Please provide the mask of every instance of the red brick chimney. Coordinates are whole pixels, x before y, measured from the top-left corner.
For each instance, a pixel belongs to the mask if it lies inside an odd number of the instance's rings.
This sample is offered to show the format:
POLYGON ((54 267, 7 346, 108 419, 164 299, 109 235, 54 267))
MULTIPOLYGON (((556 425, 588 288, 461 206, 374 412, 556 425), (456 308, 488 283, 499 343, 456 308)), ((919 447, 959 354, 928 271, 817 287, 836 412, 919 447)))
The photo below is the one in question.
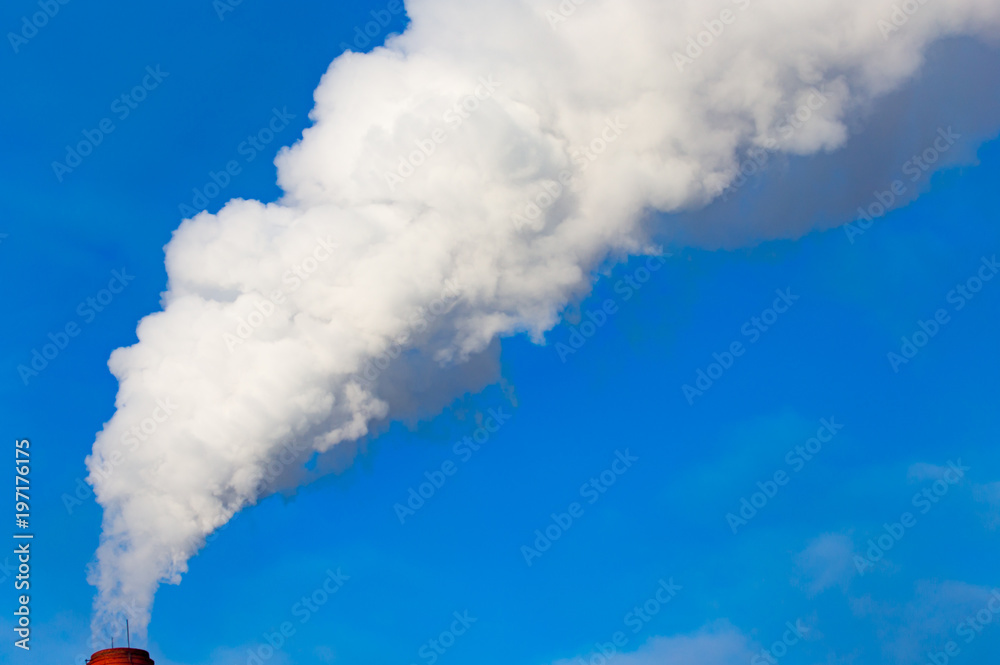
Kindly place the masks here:
POLYGON ((150 657, 148 652, 140 649, 124 648, 113 648, 99 651, 93 654, 90 660, 88 661, 89 665, 154 665, 154 661, 150 657))

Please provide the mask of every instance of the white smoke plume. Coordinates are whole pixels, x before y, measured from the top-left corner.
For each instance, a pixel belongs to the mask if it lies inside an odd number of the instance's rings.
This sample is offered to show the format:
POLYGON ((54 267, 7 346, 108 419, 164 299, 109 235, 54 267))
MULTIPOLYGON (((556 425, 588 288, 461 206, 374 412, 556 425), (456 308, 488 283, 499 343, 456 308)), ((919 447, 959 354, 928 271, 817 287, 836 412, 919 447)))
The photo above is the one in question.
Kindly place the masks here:
POLYGON ((105 521, 91 581, 96 585, 95 631, 126 611, 142 633, 159 583, 176 583, 208 535, 280 484, 269 470, 339 446, 348 451, 374 422, 398 416, 385 390, 388 374, 405 365, 421 376, 481 358, 500 337, 524 332, 541 342, 568 302, 587 293, 594 269, 630 254, 656 253, 649 232, 649 212, 688 210, 706 204, 737 177, 739 155, 754 147, 802 155, 836 149, 846 141, 849 114, 913 77, 929 44, 949 35, 991 35, 1000 27, 1000 2, 985 0, 410 0, 408 30, 368 54, 347 53, 335 60, 315 91, 314 125, 276 160, 284 197, 274 204, 234 199, 216 214, 203 213, 182 223, 165 251, 169 283, 160 311, 140 321, 137 345, 115 351, 108 364, 120 383, 115 414, 98 435, 88 465, 105 521), (805 109, 809 120, 790 129, 789 117, 805 109))

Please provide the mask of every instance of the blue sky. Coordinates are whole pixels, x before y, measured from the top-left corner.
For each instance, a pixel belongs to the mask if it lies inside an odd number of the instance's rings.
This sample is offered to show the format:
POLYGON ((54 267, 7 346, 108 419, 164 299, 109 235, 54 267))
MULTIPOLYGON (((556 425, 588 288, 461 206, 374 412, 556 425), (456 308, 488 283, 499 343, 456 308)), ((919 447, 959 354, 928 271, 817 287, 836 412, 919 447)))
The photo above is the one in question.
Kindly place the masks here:
MULTIPOLYGON (((969 298, 952 290, 986 274, 1000 250, 996 183, 1000 174, 1000 142, 976 134, 962 160, 911 185, 916 197, 852 239, 839 226, 731 251, 678 247, 639 289, 620 285, 644 276, 645 256, 616 265, 539 345, 522 334, 501 340, 501 380, 417 421, 397 422, 370 439, 351 468, 245 510, 193 559, 182 584, 158 592, 148 644, 158 664, 245 663, 285 621, 295 629, 267 663, 430 663, 428 646, 466 613, 475 620, 435 662, 553 663, 589 655, 622 630, 627 654, 682 635, 735 641, 753 655, 781 639, 788 621, 809 627, 780 663, 922 663, 953 639, 962 649, 953 662, 982 663, 1000 647, 1000 616, 966 644, 961 623, 987 606, 997 579, 1000 461, 997 456, 1000 278, 969 298), (949 320, 897 373, 888 358, 942 309, 949 320), (859 573, 856 559, 907 511, 914 520, 885 556, 859 573), (683 390, 737 341, 744 353, 690 404, 683 390), (734 532, 726 518, 778 473, 788 481, 734 532), (451 474, 402 525, 395 507, 447 464, 451 474), (527 565, 523 547, 579 503, 570 527, 527 565), (608 300, 614 313, 571 355, 557 351, 608 300), (349 577, 328 601, 303 615, 300 599, 322 588, 330 570, 349 577), (492 408, 510 417, 475 450, 454 446, 484 423, 492 408), (680 587, 647 623, 628 615, 655 595, 663 580, 680 587), (794 451, 830 420, 844 426, 809 459, 794 451), (796 298, 760 335, 745 334, 776 302, 778 290, 796 298), (936 483, 946 491, 924 512, 915 496, 936 483), (604 492, 580 491, 593 478, 604 492), (952 484, 949 463, 964 469, 952 484)), ((12 648, 10 611, 0 616, 2 662, 70 663, 87 654, 93 590, 86 575, 100 536, 101 509, 79 483, 96 433, 113 414, 117 385, 106 364, 111 350, 136 342, 135 322, 157 309, 166 283, 162 249, 199 191, 234 160, 239 171, 207 207, 214 212, 233 197, 276 200, 274 155, 308 127, 313 91, 330 62, 382 5, 366 2, 273 6, 247 0, 220 16, 210 1, 150 6, 69 2, 36 36, 3 54, 3 103, 0 250, 8 313, 3 346, 2 405, 6 438, 30 438, 33 458, 33 652, 12 648), (65 146, 106 118, 115 129, 61 182, 51 162, 65 159, 65 146), (76 321, 81 331, 35 376, 18 374, 52 335, 76 321), (92 318, 82 304, 107 287, 117 270, 135 278, 92 318), (147 77, 148 96, 124 117, 113 101, 147 77), (267 144, 249 151, 243 142, 267 127, 276 113, 288 121, 267 144)), ((38 7, 16 0, 0 12, 5 32, 38 7)), ((397 13, 374 39, 403 30, 405 18, 397 13)), ((9 577, 0 587, 6 611, 15 598, 9 577)), ((874 192, 890 184, 883 180, 860 185, 874 192)))

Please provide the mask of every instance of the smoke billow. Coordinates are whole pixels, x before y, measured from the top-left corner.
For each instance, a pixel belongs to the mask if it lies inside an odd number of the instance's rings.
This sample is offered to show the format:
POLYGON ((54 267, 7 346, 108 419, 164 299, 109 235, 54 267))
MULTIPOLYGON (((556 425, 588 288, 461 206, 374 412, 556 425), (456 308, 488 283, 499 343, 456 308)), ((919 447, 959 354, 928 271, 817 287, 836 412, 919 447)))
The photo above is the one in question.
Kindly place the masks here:
POLYGON ((91 581, 98 587, 93 628, 100 630, 124 611, 143 632, 160 582, 176 583, 208 535, 294 475, 285 473, 310 453, 352 448, 373 424, 419 408, 424 393, 390 396, 389 377, 434 383, 434 371, 445 378, 425 399, 441 401, 443 389, 462 390, 462 367, 495 372, 496 338, 524 332, 540 342, 566 303, 587 293, 594 268, 630 254, 652 253, 647 212, 689 210, 707 204, 739 177, 740 156, 752 148, 799 155, 835 150, 845 142, 850 113, 899 86, 917 72, 929 44, 948 35, 996 33, 1000 7, 994 0, 903 0, 550 0, 411 0, 409 29, 369 54, 346 53, 334 61, 315 92, 314 125, 276 160, 284 197, 274 204, 234 199, 216 214, 203 213, 182 223, 165 251, 169 283, 160 311, 139 322, 137 344, 114 351, 108 364, 120 383, 115 414, 98 435, 88 465, 105 521, 91 581))

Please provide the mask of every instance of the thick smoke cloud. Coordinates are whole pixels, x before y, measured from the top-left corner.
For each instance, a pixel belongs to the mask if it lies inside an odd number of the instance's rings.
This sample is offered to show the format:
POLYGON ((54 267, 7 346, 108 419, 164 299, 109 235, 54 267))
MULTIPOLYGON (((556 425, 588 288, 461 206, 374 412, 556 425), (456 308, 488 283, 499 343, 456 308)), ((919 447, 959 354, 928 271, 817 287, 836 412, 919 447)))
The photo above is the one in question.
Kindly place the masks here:
MULTIPOLYGON (((907 188, 888 209, 905 206, 926 190, 934 174, 945 167, 975 163, 975 149, 997 133, 1000 115, 1000 51, 969 39, 945 39, 927 48, 927 63, 907 86, 878 99, 874 106, 849 120, 849 140, 837 151, 806 156, 749 149, 741 159, 742 172, 727 191, 706 207, 662 216, 658 229, 666 242, 717 249, 745 247, 773 238, 798 238, 811 231, 836 226, 859 217, 858 208, 878 210, 876 194, 890 190, 892 181, 901 180, 907 188), (913 159, 934 146, 942 131, 960 138, 923 171, 913 159)), ((845 240, 860 238, 854 224, 844 226, 845 240)))
MULTIPOLYGON (((629 254, 655 253, 650 211, 677 212, 703 207, 739 178, 739 160, 752 148, 799 156, 837 150, 850 134, 848 122, 917 73, 928 45, 948 36, 995 34, 1000 18, 996 0, 904 1, 909 16, 883 0, 566 0, 560 2, 415 0, 406 5, 412 23, 404 34, 368 54, 347 53, 335 60, 316 91, 312 127, 277 159, 280 202, 231 201, 219 212, 184 221, 165 250, 169 283, 160 311, 140 321, 137 345, 115 351, 108 364, 120 383, 115 414, 98 435, 88 464, 98 500, 105 510, 103 535, 91 579, 98 589, 94 626, 99 632, 125 611, 144 632, 157 585, 177 582, 206 537, 241 510, 293 478, 295 465, 313 453, 348 450, 377 423, 439 404, 496 373, 496 338, 523 332, 541 342, 566 303, 587 293, 594 270, 629 254), (809 122, 789 125, 806 108, 809 122)), ((748 232, 728 219, 700 233, 721 245, 790 233, 776 226, 748 232)))

